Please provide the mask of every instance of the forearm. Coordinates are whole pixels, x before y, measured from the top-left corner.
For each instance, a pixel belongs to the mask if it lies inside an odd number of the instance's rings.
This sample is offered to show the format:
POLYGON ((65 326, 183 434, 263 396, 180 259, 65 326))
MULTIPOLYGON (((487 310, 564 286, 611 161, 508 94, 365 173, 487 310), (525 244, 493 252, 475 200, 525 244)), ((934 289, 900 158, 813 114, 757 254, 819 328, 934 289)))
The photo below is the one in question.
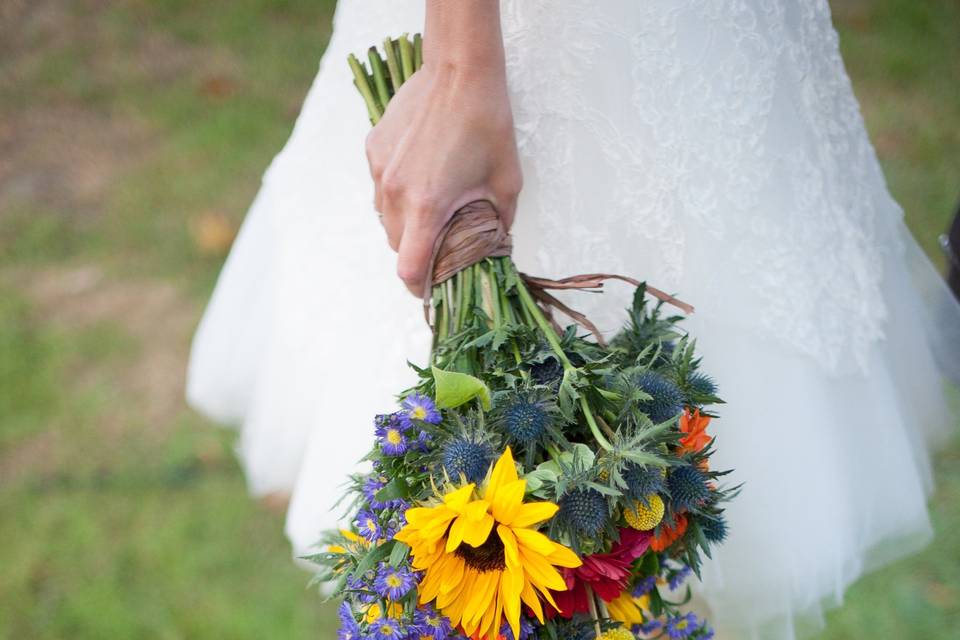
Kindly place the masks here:
POLYGON ((435 71, 447 71, 504 75, 504 58, 499 6, 499 0, 426 0, 426 16, 424 46, 424 63, 435 67, 435 71))

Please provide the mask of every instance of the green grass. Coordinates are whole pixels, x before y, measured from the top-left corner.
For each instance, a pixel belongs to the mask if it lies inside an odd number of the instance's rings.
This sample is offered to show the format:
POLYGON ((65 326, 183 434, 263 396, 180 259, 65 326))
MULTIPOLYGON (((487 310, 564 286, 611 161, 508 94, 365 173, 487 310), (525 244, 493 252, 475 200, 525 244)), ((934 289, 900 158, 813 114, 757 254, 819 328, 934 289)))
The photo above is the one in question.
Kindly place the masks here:
MULTIPOLYGON (((19 131, 31 107, 71 126, 60 138, 47 122, 10 148, 29 175, 16 189, 0 190, 0 536, 0 638, 332 638, 333 613, 306 584, 308 576, 291 563, 280 516, 250 500, 232 453, 233 433, 214 429, 182 405, 183 362, 191 332, 224 256, 197 243, 192 225, 211 212, 238 226, 268 162, 284 143, 329 35, 332 0, 123 0, 118 2, 37 0, 37 20, 25 19, 3 63, 16 72, 0 76, 0 119, 19 131)), ((844 55, 891 186, 920 242, 931 255, 958 196, 960 168, 960 7, 954 1, 847 0, 836 3, 844 55)), ((938 539, 928 551, 872 575, 851 588, 846 606, 830 615, 826 639, 879 638, 951 639, 960 616, 960 515, 960 446, 954 446, 937 459, 938 491, 932 506, 938 539)))

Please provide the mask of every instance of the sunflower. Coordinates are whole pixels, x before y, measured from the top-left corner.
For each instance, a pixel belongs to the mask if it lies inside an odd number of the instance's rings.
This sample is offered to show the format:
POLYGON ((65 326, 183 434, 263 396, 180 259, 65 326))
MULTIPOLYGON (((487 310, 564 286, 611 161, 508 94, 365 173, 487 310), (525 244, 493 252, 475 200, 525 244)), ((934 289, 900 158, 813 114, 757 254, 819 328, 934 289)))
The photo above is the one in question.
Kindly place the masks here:
POLYGON ((543 624, 544 619, 541 598, 556 607, 549 590, 562 591, 567 587, 556 567, 578 567, 582 562, 572 551, 535 530, 535 526, 553 517, 559 506, 549 502, 523 502, 527 482, 518 478, 511 450, 507 448, 494 466, 485 487, 480 490, 472 483, 445 494, 440 502, 432 506, 413 508, 406 512, 407 524, 394 538, 410 545, 413 569, 426 572, 419 587, 420 605, 435 601, 438 609, 469 636, 496 640, 504 617, 515 637, 519 637, 521 603, 525 604, 543 624))

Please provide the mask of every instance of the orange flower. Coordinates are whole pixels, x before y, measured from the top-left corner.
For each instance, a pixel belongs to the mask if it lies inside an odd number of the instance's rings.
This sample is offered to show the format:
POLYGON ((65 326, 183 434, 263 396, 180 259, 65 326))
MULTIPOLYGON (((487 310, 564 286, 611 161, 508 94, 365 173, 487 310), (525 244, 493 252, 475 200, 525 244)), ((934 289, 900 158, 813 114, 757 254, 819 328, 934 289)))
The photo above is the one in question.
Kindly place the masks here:
POLYGON ((656 552, 661 552, 668 548, 681 537, 686 531, 688 523, 686 516, 683 514, 677 514, 674 519, 673 524, 661 523, 657 529, 649 547, 656 552))
POLYGON ((712 441, 712 437, 706 433, 706 429, 711 420, 711 416, 701 416, 698 408, 691 414, 688 407, 681 416, 679 423, 680 431, 686 434, 680 441, 680 452, 699 452, 704 448, 712 441))

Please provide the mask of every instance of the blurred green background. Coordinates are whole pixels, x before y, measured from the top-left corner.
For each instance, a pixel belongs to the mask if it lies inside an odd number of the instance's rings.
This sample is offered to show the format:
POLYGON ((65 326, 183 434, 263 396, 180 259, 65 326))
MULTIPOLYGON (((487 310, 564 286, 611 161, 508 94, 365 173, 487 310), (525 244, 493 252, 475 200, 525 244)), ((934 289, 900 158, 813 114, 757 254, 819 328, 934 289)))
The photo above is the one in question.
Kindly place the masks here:
MULTIPOLYGON (((306 584, 308 576, 291 564, 279 505, 249 500, 232 452, 232 433, 212 428, 182 404, 183 376, 189 339, 231 240, 268 162, 286 140, 329 34, 334 0, 1 0, 0 5, 0 541, 0 638, 332 638, 332 612, 306 584)), ((945 227, 960 188, 960 6, 956 0, 845 0, 832 3, 850 73, 891 186, 923 247, 939 262, 936 237, 945 227)), ((932 506, 939 538, 926 552, 865 579, 850 591, 847 606, 831 615, 825 638, 956 638, 960 612, 960 444, 938 456, 938 491, 932 506)))

